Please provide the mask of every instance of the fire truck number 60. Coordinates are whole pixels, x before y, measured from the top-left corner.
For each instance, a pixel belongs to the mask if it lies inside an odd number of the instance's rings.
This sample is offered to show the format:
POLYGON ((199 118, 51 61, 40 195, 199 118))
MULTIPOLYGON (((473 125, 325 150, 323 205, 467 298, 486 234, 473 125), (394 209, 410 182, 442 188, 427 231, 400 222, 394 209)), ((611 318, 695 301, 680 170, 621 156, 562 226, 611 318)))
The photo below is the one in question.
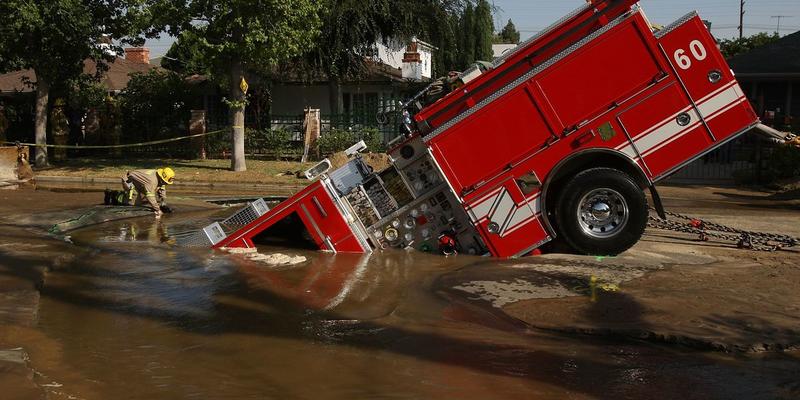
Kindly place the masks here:
MULTIPOLYGON (((702 43, 698 40, 694 40, 689 44, 689 48, 691 53, 697 61, 701 61, 707 58, 707 52, 705 48, 702 43)), ((691 68, 692 64, 692 60, 686 53, 685 49, 677 49, 674 54, 674 58, 679 67, 684 70, 691 68)))

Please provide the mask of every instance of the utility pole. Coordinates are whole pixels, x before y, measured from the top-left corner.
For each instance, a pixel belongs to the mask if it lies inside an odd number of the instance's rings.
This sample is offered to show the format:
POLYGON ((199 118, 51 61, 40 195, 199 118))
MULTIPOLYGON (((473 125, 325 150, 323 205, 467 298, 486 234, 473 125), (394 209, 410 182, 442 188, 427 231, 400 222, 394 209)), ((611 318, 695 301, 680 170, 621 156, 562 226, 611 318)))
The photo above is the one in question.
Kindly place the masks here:
POLYGON ((780 27, 781 19, 784 18, 790 18, 793 16, 783 15, 777 15, 775 16, 771 16, 771 19, 777 19, 777 23, 776 32, 780 37, 780 27))
POLYGON ((745 11, 744 7, 746 3, 744 0, 740 0, 740 14, 739 35, 739 39, 743 39, 743 26, 745 11))

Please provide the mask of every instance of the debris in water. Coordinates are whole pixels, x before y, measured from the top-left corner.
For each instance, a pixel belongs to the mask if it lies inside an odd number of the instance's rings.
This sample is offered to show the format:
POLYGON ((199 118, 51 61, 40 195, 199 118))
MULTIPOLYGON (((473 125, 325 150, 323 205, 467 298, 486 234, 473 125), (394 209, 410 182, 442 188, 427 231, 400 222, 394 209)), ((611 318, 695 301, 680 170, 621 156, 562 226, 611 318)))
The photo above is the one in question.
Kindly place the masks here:
POLYGON ((296 265, 305 262, 307 259, 303 256, 291 256, 279 253, 275 254, 270 254, 266 255, 257 253, 246 256, 247 258, 253 261, 261 262, 272 265, 296 265))
POLYGON ((224 248, 221 250, 223 250, 231 254, 248 254, 257 253, 257 249, 255 248, 224 248))
POLYGON ((307 261, 306 257, 298 255, 294 256, 279 253, 269 254, 264 254, 258 253, 257 249, 253 248, 224 248, 223 250, 231 254, 237 254, 244 255, 248 260, 260 262, 271 265, 280 266, 297 265, 307 261))

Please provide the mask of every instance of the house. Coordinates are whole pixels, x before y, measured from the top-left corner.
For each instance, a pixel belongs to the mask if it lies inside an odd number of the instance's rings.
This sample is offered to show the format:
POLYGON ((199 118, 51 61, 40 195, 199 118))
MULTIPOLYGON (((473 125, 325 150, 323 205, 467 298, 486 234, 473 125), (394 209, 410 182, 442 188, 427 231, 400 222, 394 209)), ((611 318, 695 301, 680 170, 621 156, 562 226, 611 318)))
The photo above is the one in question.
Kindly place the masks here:
POLYGON ((368 72, 357 81, 347 82, 337 87, 324 78, 309 82, 298 77, 286 76, 271 84, 271 114, 276 115, 292 115, 300 113, 306 108, 320 109, 322 114, 369 114, 373 116, 380 110, 391 107, 392 102, 401 99, 410 87, 430 81, 433 77, 433 58, 436 47, 414 38, 406 45, 397 40, 378 41, 364 55, 368 62, 368 72))
MULTIPOLYGON (((105 86, 109 93, 116 93, 127 87, 131 74, 139 72, 145 72, 159 67, 150 64, 148 48, 125 48, 125 58, 118 57, 112 62, 108 63, 108 70, 103 73, 100 82, 105 86)), ((21 70, 0 75, 0 97, 9 97, 27 93, 32 93, 35 89, 36 78, 32 70, 21 70)), ((84 74, 95 75, 97 71, 97 63, 93 60, 87 59, 84 63, 84 74)))
POLYGON ((735 73, 743 89, 764 122, 780 129, 791 127, 796 130, 795 122, 800 115, 800 31, 766 45, 736 56, 728 62, 735 73))
MULTIPOLYGON (((5 118, 10 122, 7 134, 9 139, 26 141, 34 140, 31 136, 33 131, 35 87, 36 77, 32 70, 21 70, 0 75, 0 102, 4 107, 5 118)), ((112 62, 107 63, 107 70, 102 73, 100 81, 108 93, 118 93, 127 87, 133 73, 145 72, 159 67, 149 64, 149 50, 145 48, 127 48, 125 52, 125 57, 118 57, 112 62)), ((95 76, 97 72, 97 63, 88 58, 84 63, 83 73, 95 76)), ((83 112, 71 112, 71 120, 70 125, 75 129, 80 125, 83 112)), ((51 93, 50 99, 53 101, 62 94, 56 93, 51 93)))

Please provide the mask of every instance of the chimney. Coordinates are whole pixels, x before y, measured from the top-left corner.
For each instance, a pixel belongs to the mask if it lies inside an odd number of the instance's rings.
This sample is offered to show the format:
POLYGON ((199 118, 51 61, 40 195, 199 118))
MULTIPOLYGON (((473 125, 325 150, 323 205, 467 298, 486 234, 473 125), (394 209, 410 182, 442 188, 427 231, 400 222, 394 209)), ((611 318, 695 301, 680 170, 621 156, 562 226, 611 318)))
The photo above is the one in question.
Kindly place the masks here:
POLYGON ((137 47, 135 48, 125 48, 125 59, 135 63, 146 64, 150 64, 150 52, 149 48, 143 47, 137 47))
POLYGON ((422 60, 421 55, 418 50, 418 43, 415 37, 408 45, 402 61, 402 78, 417 81, 422 80, 422 60))

